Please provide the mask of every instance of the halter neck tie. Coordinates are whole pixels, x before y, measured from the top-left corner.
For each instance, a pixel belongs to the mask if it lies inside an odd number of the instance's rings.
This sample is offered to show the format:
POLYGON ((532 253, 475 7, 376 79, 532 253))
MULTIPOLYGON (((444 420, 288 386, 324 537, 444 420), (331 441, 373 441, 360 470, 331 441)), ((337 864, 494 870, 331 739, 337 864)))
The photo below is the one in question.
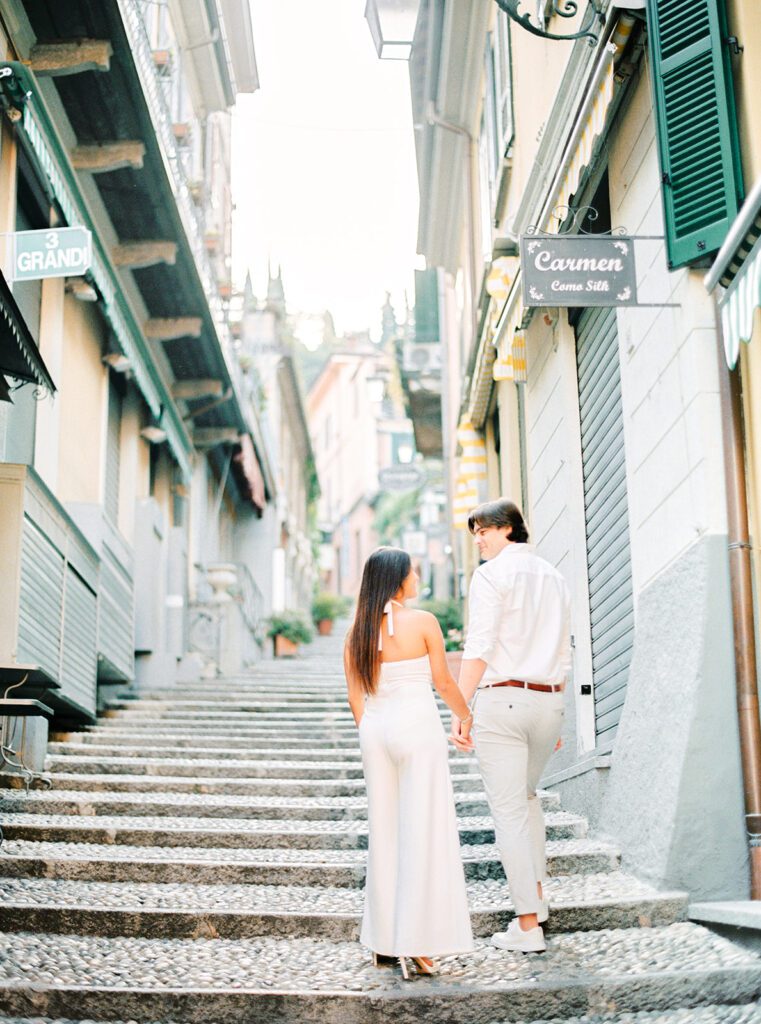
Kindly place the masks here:
MULTIPOLYGON (((400 603, 390 599, 385 605, 382 613, 388 616, 388 635, 393 638, 394 635, 393 604, 402 607, 400 603)), ((383 636, 381 627, 379 633, 378 650, 382 651, 383 636)))

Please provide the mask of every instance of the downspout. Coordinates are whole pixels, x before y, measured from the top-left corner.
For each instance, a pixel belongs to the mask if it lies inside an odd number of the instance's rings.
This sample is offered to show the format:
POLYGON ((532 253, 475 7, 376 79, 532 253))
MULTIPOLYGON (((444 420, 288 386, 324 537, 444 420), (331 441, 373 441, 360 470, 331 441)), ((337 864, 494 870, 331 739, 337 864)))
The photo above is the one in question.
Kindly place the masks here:
POLYGON ((743 432, 741 381, 739 369, 728 370, 725 357, 721 316, 716 303, 718 331, 720 401, 727 498, 728 546, 733 620, 737 707, 744 792, 745 818, 749 849, 752 900, 761 900, 761 726, 757 675, 750 536, 749 531, 743 432))

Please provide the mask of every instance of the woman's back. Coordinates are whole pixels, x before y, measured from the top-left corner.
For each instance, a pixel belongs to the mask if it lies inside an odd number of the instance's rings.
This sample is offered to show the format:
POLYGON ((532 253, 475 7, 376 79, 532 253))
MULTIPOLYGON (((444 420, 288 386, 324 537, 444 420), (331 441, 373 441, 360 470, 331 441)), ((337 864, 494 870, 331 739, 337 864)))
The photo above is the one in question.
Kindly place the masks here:
POLYGON ((426 631, 429 626, 429 613, 406 607, 395 601, 390 601, 390 612, 383 616, 380 641, 381 647, 381 663, 389 663, 424 657, 429 653, 426 631))

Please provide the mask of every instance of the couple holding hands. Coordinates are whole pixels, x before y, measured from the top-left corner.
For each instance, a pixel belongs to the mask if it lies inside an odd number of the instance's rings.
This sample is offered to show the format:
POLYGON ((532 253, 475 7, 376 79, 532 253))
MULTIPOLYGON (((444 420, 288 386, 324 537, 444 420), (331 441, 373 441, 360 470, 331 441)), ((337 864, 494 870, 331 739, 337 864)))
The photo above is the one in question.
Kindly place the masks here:
POLYGON ((344 657, 350 707, 358 727, 368 799, 369 842, 365 902, 360 941, 373 951, 374 961, 399 960, 406 979, 408 958, 422 974, 436 974, 435 956, 469 952, 474 949, 446 742, 432 688, 432 684, 453 713, 450 740, 460 752, 475 752, 494 823, 495 835, 516 915, 505 932, 496 933, 491 940, 499 948, 527 953, 545 951, 542 923, 547 920, 545 826, 536 784, 561 734, 565 682, 571 667, 568 589, 560 572, 533 552, 521 512, 513 502, 501 499, 477 506, 467 522, 484 561, 474 573, 469 594, 469 626, 458 685, 448 670, 441 628, 431 613, 404 607, 404 601, 416 597, 418 580, 406 551, 381 547, 370 556, 364 570, 355 618, 347 638, 344 657))

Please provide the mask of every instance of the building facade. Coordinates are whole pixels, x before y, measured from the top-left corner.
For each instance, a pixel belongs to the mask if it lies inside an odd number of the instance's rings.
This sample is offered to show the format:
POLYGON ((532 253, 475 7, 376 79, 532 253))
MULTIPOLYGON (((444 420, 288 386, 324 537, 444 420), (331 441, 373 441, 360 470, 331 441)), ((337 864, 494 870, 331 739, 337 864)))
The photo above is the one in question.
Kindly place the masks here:
MULTIPOLYGON (((563 571, 573 594, 574 666, 562 749, 554 756, 544 783, 562 791, 564 805, 587 813, 600 832, 620 841, 627 865, 645 878, 686 888, 698 897, 738 897, 747 893, 749 856, 736 686, 723 431, 721 337, 712 295, 704 278, 757 174, 758 130, 751 125, 750 98, 759 69, 756 27, 744 2, 696 4, 688 32, 665 1, 604 3, 599 18, 580 8, 574 20, 551 14, 530 33, 494 1, 421 0, 410 64, 420 189, 419 251, 439 270, 444 434, 449 456, 451 507, 460 540, 454 546, 464 587, 477 562, 461 513, 478 501, 506 493, 523 506, 537 551, 563 571), (519 242, 564 233, 630 239, 635 253, 637 305, 573 305, 559 291, 538 304, 524 288, 519 242)), ((743 369, 752 381, 752 344, 743 351, 743 369)))
POLYGON ((239 363, 228 323, 230 264, 230 109, 237 93, 259 87, 248 5, 242 2, 145 4, 136 0, 58 5, 9 1, 0 5, 0 105, 0 219, 6 239, 21 231, 40 230, 48 248, 61 244, 55 229, 82 227, 92 235, 92 259, 79 273, 21 279, 9 244, 2 255, 3 328, 0 343, 0 515, 2 599, 0 634, 0 675, 8 684, 25 680, 26 693, 43 693, 61 725, 90 722, 113 684, 168 685, 210 662, 219 668, 219 618, 214 607, 229 599, 251 628, 249 658, 258 657, 263 598, 253 573, 236 572, 235 534, 256 524, 276 495, 276 480, 249 382, 239 363))

